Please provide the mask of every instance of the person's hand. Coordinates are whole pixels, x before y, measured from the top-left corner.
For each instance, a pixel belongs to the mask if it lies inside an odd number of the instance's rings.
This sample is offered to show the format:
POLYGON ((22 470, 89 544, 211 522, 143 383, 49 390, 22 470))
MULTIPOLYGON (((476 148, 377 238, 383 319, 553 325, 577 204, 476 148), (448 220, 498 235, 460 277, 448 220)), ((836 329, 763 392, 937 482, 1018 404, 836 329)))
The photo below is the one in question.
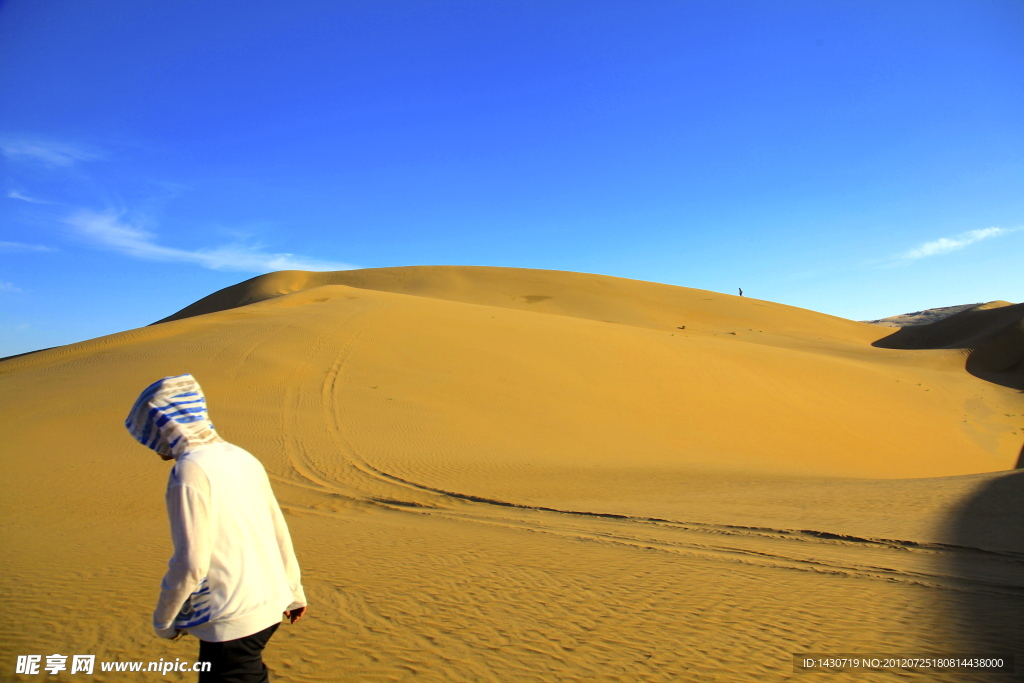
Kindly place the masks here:
POLYGON ((184 631, 172 627, 164 630, 157 631, 157 635, 163 638, 170 640, 175 641, 179 639, 185 635, 184 631))
POLYGON ((307 611, 306 605, 301 607, 297 608, 284 612, 284 615, 288 617, 292 625, 304 617, 307 611))

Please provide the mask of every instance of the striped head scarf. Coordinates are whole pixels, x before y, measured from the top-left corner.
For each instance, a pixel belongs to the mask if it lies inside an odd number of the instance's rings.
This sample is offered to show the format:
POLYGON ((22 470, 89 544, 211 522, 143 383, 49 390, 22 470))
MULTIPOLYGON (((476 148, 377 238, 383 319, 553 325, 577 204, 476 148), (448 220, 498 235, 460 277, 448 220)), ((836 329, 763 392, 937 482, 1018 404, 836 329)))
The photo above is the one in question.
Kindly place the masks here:
POLYGON ((222 441, 209 419, 204 395, 199 385, 189 373, 178 376, 164 378, 152 384, 141 393, 132 408, 125 422, 125 426, 134 438, 144 445, 162 455, 177 457, 199 446, 222 441))

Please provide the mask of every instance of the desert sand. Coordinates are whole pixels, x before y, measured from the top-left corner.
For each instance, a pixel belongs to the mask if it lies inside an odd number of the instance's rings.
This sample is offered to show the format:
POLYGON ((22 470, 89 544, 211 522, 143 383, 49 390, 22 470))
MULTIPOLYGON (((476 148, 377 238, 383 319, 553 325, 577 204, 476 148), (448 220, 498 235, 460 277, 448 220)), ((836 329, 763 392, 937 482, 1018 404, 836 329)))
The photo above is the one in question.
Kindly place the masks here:
MULTIPOLYGON (((793 653, 925 655, 1017 652, 1024 672, 1024 477, 1017 468, 1024 443, 1024 305, 1001 302, 966 310, 932 325, 894 330, 751 298, 595 275, 501 268, 411 267, 325 273, 281 271, 226 288, 154 325, 0 362, 2 469, 0 587, 9 607, 0 632, 0 679, 40 680, 13 674, 17 654, 95 654, 100 660, 196 659, 197 642, 156 639, 148 623, 171 547, 162 499, 169 466, 132 440, 122 423, 139 390, 160 377, 190 372, 203 384, 217 430, 264 462, 291 529, 312 611, 306 621, 279 629, 264 657, 279 681, 553 681, 1016 680, 1012 675, 793 672, 793 653)), ((88 680, 131 680, 130 673, 98 673, 88 680)))

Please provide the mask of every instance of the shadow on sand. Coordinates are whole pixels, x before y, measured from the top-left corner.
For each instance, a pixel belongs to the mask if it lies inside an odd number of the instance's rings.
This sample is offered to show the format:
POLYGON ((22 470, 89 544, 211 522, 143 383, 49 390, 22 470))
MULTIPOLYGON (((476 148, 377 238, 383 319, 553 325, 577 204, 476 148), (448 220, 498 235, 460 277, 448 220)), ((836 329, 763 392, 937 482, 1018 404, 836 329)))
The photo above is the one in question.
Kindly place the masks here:
MULTIPOLYGON (((1016 674, 989 674, 964 672, 955 680, 974 681, 1024 681, 1024 468, 1024 451, 1022 447, 1014 471, 992 474, 954 510, 946 522, 947 551, 942 572, 953 579, 958 590, 952 591, 944 612, 947 621, 941 626, 961 648, 961 652, 944 654, 983 655, 1014 654, 1016 674)), ((965 369, 971 374, 986 381, 1024 391, 1024 304, 993 303, 974 307, 930 324, 902 328, 872 345, 880 348, 914 350, 945 349, 966 355, 965 369)))
POLYGON ((1024 681, 1024 469, 995 475, 970 496, 950 517, 947 529, 951 548, 946 560, 945 573, 955 578, 960 590, 954 592, 948 623, 965 649, 962 654, 1015 654, 1016 674, 964 675, 964 680, 1024 681))
POLYGON ((1024 304, 1002 305, 986 304, 966 310, 934 323, 901 328, 892 334, 873 343, 878 348, 913 350, 936 349, 960 350, 967 356, 966 370, 973 375, 987 381, 1024 391, 1024 304))

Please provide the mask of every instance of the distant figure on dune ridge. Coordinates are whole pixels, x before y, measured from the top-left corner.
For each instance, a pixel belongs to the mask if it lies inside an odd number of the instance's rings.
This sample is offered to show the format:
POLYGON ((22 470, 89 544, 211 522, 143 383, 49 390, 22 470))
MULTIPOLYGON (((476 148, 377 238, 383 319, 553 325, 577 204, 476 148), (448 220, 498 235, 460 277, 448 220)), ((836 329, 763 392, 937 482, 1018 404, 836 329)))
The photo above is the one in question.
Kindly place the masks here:
POLYGON ((281 623, 282 613, 294 624, 306 613, 306 602, 289 531, 262 464, 248 452, 221 439, 210 422, 202 389, 190 374, 161 379, 143 390, 124 423, 133 437, 168 461, 174 460, 165 496, 175 551, 161 585, 161 593, 153 618, 154 630, 163 638, 176 639, 186 632, 201 640, 198 661, 211 663, 211 671, 199 673, 199 683, 261 683, 269 680, 261 651, 281 623))
POLYGON ((742 288, 739 288, 739 296, 741 297, 743 296, 743 292, 742 288))

